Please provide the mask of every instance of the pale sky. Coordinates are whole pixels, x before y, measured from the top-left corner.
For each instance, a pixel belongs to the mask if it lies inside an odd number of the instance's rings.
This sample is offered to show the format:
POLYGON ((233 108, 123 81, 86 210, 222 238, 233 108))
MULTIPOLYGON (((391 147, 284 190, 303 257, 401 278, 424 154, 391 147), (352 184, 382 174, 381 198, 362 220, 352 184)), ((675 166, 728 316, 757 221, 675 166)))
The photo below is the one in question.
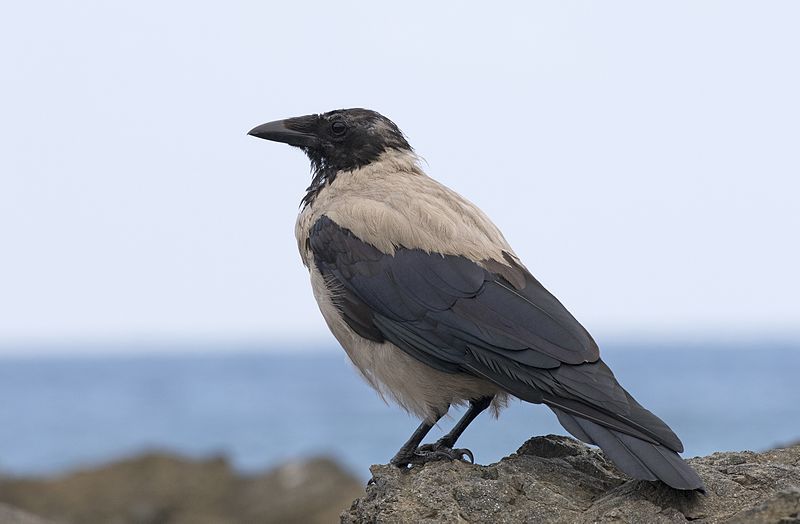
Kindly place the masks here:
POLYGON ((0 352, 12 352, 27 344, 106 340, 196 340, 331 341, 314 302, 294 243, 293 224, 310 171, 302 152, 244 135, 251 127, 270 120, 345 107, 370 107, 394 119, 426 162, 426 172, 479 204, 496 222, 529 268, 597 338, 633 335, 668 336, 800 333, 800 66, 800 4, 793 2, 552 2, 513 4, 410 2, 81 2, 6 2, 0 9, 0 352))

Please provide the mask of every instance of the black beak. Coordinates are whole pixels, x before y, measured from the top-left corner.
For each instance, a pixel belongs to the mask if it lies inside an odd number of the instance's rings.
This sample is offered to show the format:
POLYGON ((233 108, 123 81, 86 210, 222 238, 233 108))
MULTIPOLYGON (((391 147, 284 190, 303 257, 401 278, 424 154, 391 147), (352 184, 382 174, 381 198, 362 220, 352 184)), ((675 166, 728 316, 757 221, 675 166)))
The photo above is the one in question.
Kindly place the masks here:
POLYGON ((308 133, 290 128, 296 119, 289 119, 287 120, 280 120, 267 123, 258 126, 249 131, 248 135, 268 140, 285 143, 293 146, 302 147, 311 147, 318 143, 318 139, 315 134, 308 133))

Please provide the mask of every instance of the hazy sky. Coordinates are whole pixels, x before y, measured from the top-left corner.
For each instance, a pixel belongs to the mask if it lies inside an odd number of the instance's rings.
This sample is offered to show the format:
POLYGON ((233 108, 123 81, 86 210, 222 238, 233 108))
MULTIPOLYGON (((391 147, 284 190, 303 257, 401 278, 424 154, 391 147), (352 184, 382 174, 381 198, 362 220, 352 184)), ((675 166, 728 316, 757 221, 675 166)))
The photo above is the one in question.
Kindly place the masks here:
POLYGON ((598 337, 645 333, 667 335, 796 332, 800 321, 800 67, 800 4, 793 2, 558 2, 515 4, 408 2, 52 2, 6 2, 0 10, 0 349, 11 352, 18 343, 112 339, 191 339, 328 340, 296 249, 292 227, 310 171, 302 152, 245 136, 250 128, 265 121, 344 107, 371 107, 394 119, 427 162, 427 172, 476 202, 496 221, 529 268, 598 337))

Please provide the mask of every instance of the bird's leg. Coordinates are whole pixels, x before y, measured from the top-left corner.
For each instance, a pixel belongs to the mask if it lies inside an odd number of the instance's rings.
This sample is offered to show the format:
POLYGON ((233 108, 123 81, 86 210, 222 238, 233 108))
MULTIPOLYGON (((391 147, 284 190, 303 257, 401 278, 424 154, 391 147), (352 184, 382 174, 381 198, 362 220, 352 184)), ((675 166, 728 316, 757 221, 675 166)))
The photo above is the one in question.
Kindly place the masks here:
POLYGON ((455 425, 450 432, 433 444, 419 445, 441 416, 432 423, 423 421, 408 440, 391 460, 391 464, 401 467, 406 467, 411 464, 423 464, 427 462, 443 460, 461 460, 466 456, 474 464, 474 455, 469 449, 453 448, 457 440, 472 421, 491 404, 493 397, 489 396, 470 401, 470 406, 467 411, 455 425))
POLYGON ((438 440, 436 444, 445 447, 452 447, 471 422, 481 413, 490 406, 493 399, 492 395, 470 401, 470 406, 462 417, 451 430, 450 432, 438 440))
POLYGON ((405 444, 404 444, 391 460, 390 464, 400 467, 405 467, 415 461, 417 449, 423 439, 429 432, 441 416, 434 422, 423 421, 414 432, 405 444))
POLYGON ((492 395, 474 400, 470 400, 470 406, 462 417, 449 432, 433 444, 424 445, 420 447, 419 452, 423 452, 444 453, 451 456, 452 459, 460 459, 467 455, 472 463, 474 463, 474 457, 471 451, 465 448, 453 448, 457 440, 473 420, 482 412, 490 406, 493 399, 492 395))

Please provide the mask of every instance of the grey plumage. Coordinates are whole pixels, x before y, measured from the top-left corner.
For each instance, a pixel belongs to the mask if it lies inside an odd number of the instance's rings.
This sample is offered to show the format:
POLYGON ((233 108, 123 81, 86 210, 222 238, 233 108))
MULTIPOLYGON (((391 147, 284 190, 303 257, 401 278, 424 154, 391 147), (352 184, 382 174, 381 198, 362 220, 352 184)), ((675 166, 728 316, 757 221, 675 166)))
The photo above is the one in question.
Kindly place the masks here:
POLYGON ((619 384, 608 367, 600 360, 598 347, 585 328, 526 269, 496 227, 473 204, 424 175, 410 147, 392 122, 368 110, 344 110, 262 125, 250 134, 303 147, 315 168, 315 182, 310 187, 296 228, 301 255, 310 272, 315 295, 328 325, 366 379, 381 393, 390 396, 423 419, 423 424, 395 459, 402 466, 412 454, 425 455, 418 441, 452 404, 470 402, 475 411, 437 450, 451 448, 465 426, 494 398, 495 409, 501 408, 508 394, 533 403, 543 403, 553 409, 562 425, 578 439, 600 446, 623 471, 635 478, 662 481, 677 489, 703 489, 699 476, 676 454, 684 449, 679 439, 664 422, 642 407, 619 384))

